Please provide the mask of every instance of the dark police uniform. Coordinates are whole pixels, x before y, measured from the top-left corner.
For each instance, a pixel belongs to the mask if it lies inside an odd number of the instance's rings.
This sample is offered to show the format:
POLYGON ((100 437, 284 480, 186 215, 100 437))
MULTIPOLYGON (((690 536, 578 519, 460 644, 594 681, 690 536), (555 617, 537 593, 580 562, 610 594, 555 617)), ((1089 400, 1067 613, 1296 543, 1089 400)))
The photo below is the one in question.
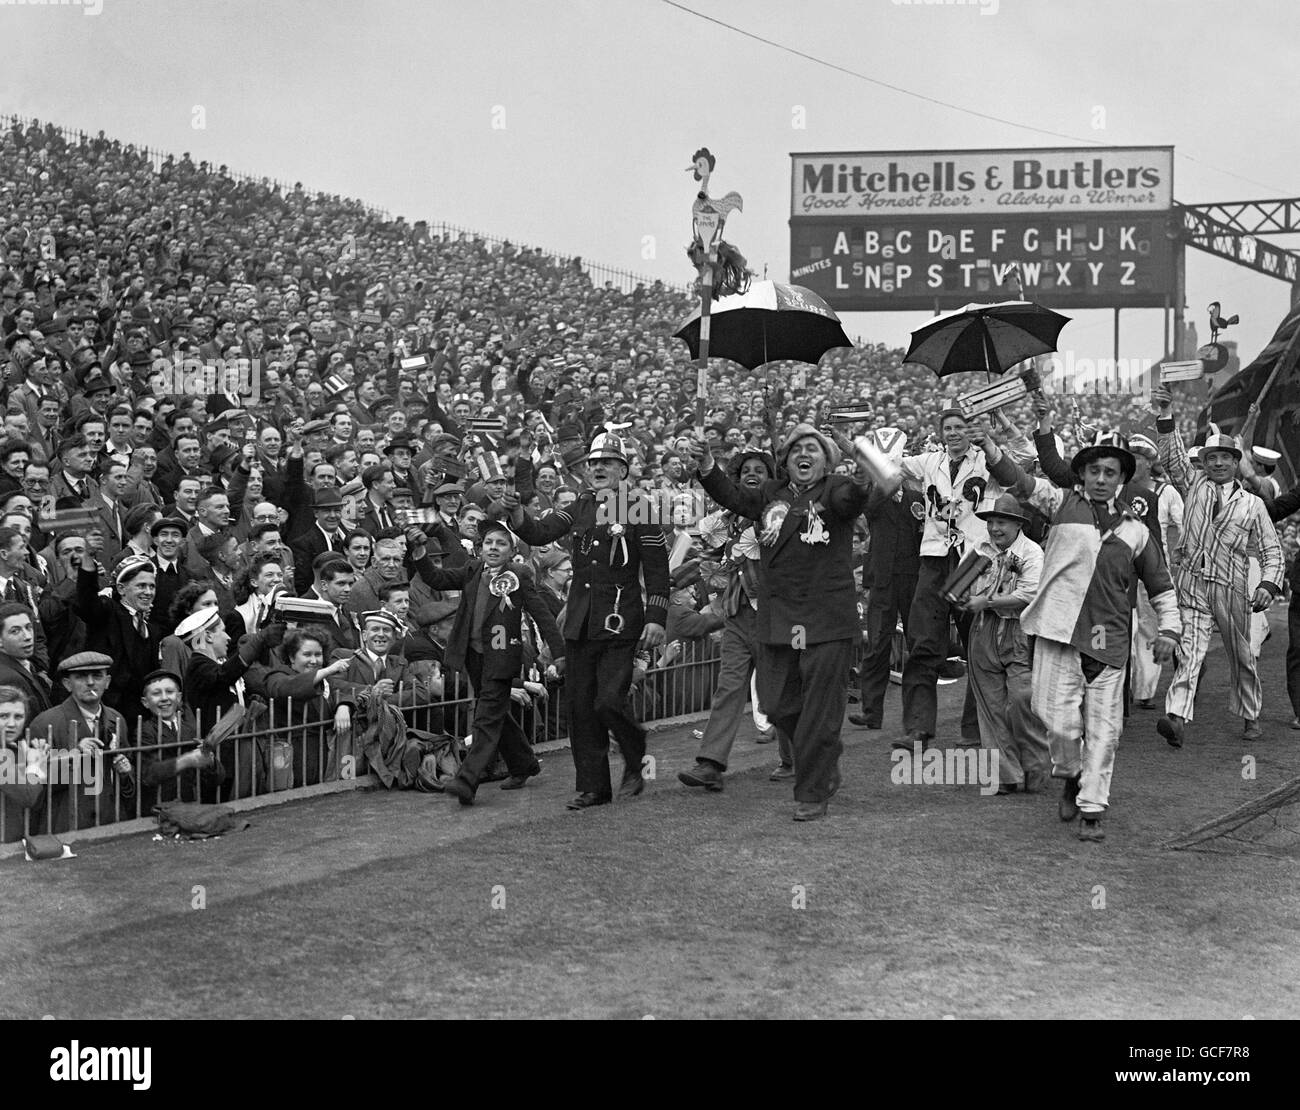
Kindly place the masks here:
POLYGON ((587 490, 567 509, 555 509, 539 519, 526 514, 514 530, 525 543, 540 547, 571 533, 573 573, 562 632, 566 643, 566 689, 578 791, 608 798, 612 793, 607 751, 611 731, 624 758, 624 782, 640 776, 645 751, 645 732, 631 714, 628 696, 637 644, 647 622, 666 627, 669 581, 667 548, 662 528, 650 522, 649 501, 633 492, 628 492, 629 516, 635 519, 637 506, 646 508, 645 523, 621 523, 609 518, 624 514, 603 512, 594 491, 587 490), (646 586, 643 601, 641 578, 646 586))

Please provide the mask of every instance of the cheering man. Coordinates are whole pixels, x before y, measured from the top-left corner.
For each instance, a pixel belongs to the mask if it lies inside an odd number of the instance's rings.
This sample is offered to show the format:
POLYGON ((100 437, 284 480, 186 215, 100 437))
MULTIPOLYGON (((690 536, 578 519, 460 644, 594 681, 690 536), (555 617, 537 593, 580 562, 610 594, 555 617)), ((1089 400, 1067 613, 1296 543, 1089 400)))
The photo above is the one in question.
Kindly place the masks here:
MULTIPOLYGON (((848 680, 858 628, 852 546, 854 522, 864 509, 871 486, 862 462, 854 479, 833 474, 841 456, 837 445, 810 424, 798 424, 784 441, 777 460, 786 476, 763 482, 757 489, 737 487, 716 468, 707 440, 700 438, 693 443, 701 485, 723 508, 759 522, 757 530, 761 552, 756 631, 759 645, 758 686, 764 695, 763 706, 774 725, 793 740, 795 821, 812 821, 826 816, 828 800, 840 786, 839 759, 848 680)), ((896 474, 879 485, 883 496, 893 496, 902 479, 896 474)))
POLYGON ((1262 690, 1250 641, 1251 613, 1266 611, 1280 592, 1285 559, 1266 505, 1236 480, 1242 451, 1234 437, 1220 434, 1213 424, 1200 454, 1204 473, 1194 472, 1171 412, 1172 396, 1165 386, 1152 390, 1152 403, 1159 411, 1158 422, 1160 460, 1185 503, 1184 527, 1176 583, 1185 626, 1182 652, 1166 697, 1166 713, 1156 728, 1172 747, 1183 747, 1186 722, 1191 721, 1200 672, 1215 627, 1223 640, 1230 676, 1229 712, 1244 719, 1243 740, 1258 740, 1262 690), (1260 552, 1261 581, 1253 593, 1247 590, 1249 550, 1260 552))

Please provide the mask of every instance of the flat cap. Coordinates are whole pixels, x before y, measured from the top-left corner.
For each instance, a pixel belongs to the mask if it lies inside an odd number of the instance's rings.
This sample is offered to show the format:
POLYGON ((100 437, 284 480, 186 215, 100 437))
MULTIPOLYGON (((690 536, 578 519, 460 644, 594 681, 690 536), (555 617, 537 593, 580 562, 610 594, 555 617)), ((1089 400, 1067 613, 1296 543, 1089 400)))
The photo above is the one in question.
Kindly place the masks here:
POLYGON ((111 669, 114 662, 112 657, 102 653, 90 651, 83 651, 68 657, 59 664, 59 672, 66 674, 85 671, 111 669))

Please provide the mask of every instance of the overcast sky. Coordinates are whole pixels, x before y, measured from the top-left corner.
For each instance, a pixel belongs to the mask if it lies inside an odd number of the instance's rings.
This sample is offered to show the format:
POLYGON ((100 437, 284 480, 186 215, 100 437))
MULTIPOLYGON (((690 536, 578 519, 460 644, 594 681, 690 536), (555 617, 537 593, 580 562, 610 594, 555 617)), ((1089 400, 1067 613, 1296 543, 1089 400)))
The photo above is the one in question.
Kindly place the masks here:
MULTIPOLYGON (((881 82, 1057 135, 981 118, 876 85, 746 38, 658 0, 519 0, 346 2, 342 0, 104 0, 97 16, 80 7, 28 7, 0 4, 0 108, 77 127, 363 199, 410 219, 443 220, 680 283, 693 276, 685 256, 694 186, 684 169, 700 144, 718 156, 713 193, 738 190, 746 203, 726 231, 758 271, 788 279, 790 152, 1001 147, 1174 144, 1176 199, 1185 203, 1300 195, 1295 119, 1300 80, 1300 9, 1288 0, 989 0, 988 4, 901 4, 886 0, 683 0, 688 7, 881 82)), ((1244 321, 1232 332, 1248 361, 1271 335, 1289 301, 1286 284, 1189 249, 1186 301, 1205 342, 1205 305, 1216 298, 1244 321)), ((1111 354, 1111 313, 1080 312, 1061 337, 1079 358, 1111 354)), ((1122 356, 1153 359, 1161 353, 1162 311, 1134 310, 1123 317, 1122 356)), ((847 316, 849 333, 902 346, 926 313, 847 316)))

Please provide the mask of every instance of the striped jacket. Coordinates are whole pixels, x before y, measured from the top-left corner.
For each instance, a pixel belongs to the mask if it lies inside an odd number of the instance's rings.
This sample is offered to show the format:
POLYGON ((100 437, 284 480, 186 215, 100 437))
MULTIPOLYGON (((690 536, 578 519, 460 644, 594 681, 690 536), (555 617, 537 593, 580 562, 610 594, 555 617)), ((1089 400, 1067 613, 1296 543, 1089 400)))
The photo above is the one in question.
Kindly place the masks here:
POLYGON ((1110 527, 1103 533, 1093 503, 1078 490, 1065 490, 1040 477, 1035 481, 1029 501, 1053 519, 1044 548, 1044 562, 1037 595, 1021 615, 1021 625, 1025 633, 1075 647, 1080 653, 1117 668, 1126 665, 1130 649, 1133 590, 1138 579, 1144 583, 1157 616, 1160 633, 1176 640, 1181 639, 1182 623, 1167 566, 1148 526, 1121 501, 1113 501, 1105 507, 1110 527))
POLYGON ((1248 599, 1248 551, 1258 550, 1261 569, 1261 586, 1277 597, 1281 590, 1285 559, 1265 502, 1233 480, 1231 494, 1215 515, 1214 509, 1219 500, 1220 489, 1190 465, 1187 450, 1172 418, 1158 420, 1160 459, 1173 485, 1184 499, 1183 529, 1180 544, 1181 560, 1175 575, 1180 597, 1211 583, 1228 586, 1234 593, 1248 599))

